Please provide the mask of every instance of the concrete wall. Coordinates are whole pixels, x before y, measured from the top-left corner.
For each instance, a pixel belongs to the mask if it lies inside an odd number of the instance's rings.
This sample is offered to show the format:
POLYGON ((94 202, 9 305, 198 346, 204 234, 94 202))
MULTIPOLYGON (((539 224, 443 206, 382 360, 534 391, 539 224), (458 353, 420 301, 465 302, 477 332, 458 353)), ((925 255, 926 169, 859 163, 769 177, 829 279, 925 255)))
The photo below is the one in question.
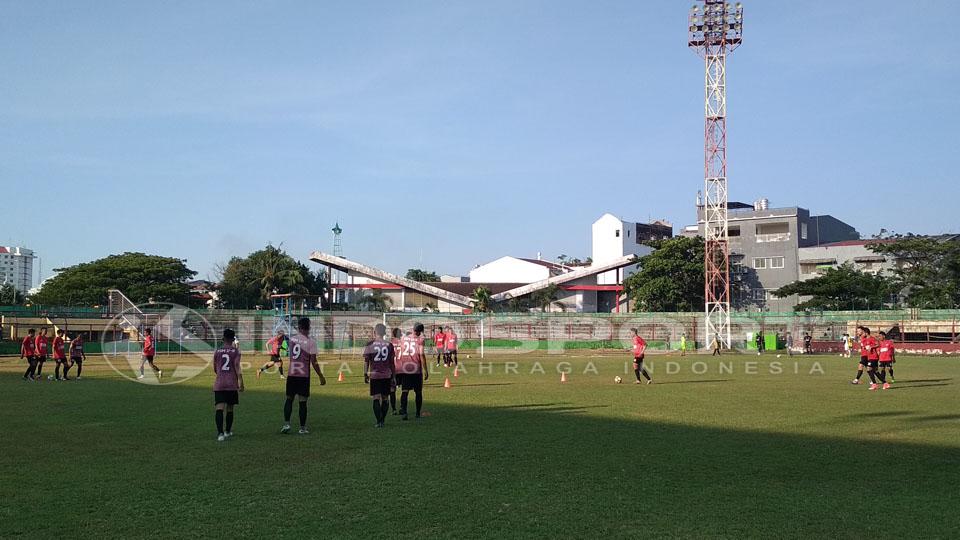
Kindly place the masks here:
MULTIPOLYGON (((637 243, 635 223, 623 221, 610 214, 605 214, 592 224, 592 252, 591 256, 594 263, 600 263, 612 260, 631 254, 642 256, 649 254, 653 251, 650 247, 637 243)), ((637 271, 635 265, 622 269, 618 279, 618 273, 612 270, 598 275, 596 284, 616 284, 637 271)))

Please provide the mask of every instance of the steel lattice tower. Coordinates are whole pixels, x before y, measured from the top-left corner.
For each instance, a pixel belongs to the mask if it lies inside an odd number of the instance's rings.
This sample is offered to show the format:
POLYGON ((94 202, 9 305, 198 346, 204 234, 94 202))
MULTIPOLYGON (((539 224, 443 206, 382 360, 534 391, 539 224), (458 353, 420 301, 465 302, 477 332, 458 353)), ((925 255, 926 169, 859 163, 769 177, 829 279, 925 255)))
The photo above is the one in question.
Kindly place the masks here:
POLYGON ((705 244, 705 341, 709 344, 717 335, 727 348, 731 346, 730 326, 730 272, 728 226, 728 185, 726 173, 726 101, 725 64, 726 56, 740 45, 742 34, 742 4, 738 3, 734 5, 723 0, 702 0, 690 9, 688 27, 688 46, 705 59, 705 119, 704 194, 702 206, 705 244))

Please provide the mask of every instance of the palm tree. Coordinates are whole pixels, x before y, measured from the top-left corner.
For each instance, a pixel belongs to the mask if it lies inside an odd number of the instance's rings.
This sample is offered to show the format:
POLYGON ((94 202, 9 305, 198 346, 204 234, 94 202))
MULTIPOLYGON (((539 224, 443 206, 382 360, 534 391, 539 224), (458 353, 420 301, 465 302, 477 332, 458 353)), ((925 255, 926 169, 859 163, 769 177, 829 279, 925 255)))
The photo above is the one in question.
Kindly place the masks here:
POLYGON ((474 290, 472 297, 473 310, 482 313, 489 312, 491 307, 492 299, 491 291, 487 288, 482 286, 474 290))
POLYGON ((360 307, 367 308, 368 311, 385 312, 389 310, 393 303, 392 299, 386 295, 380 290, 374 290, 369 294, 364 296, 357 302, 360 307))
POLYGON ((256 282, 260 289, 262 299, 267 300, 273 294, 281 292, 296 292, 298 286, 303 283, 303 276, 295 261, 280 248, 268 245, 264 250, 255 256, 254 266, 256 270, 256 282))

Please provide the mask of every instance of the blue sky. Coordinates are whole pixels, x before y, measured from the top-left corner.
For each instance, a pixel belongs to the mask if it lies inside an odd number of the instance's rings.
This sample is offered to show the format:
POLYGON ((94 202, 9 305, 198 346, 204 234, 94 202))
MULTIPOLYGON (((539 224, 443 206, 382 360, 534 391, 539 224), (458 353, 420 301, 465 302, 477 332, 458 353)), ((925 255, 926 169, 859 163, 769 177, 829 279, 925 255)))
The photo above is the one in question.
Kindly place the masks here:
MULTIPOLYGON (((129 250, 181 257, 202 277, 212 276, 215 264, 273 242, 304 261, 312 249, 331 250, 333 222, 341 222, 345 255, 400 273, 413 266, 454 274, 504 254, 589 256, 591 222, 607 211, 635 221, 666 217, 678 227, 693 222, 696 191, 702 187, 703 65, 686 46, 687 2, 590 1, 378 2, 104 2, 0 2, 0 242, 35 248, 47 270, 129 250)), ((900 232, 935 233, 960 230, 956 206, 960 70, 948 22, 956 4, 944 1, 871 1, 745 2, 745 43, 728 61, 729 173, 732 199, 750 201, 766 195, 774 206, 797 205, 844 219, 869 236, 882 227, 900 232)))

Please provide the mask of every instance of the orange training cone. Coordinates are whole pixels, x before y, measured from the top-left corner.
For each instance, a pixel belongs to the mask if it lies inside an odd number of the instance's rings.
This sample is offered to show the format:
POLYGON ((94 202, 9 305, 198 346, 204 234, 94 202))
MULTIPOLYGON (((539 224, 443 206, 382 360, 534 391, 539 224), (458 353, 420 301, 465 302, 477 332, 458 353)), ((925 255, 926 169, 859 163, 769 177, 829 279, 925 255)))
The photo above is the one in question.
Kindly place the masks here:
POLYGON ((443 387, 448 389, 452 387, 449 377, 448 376, 445 380, 443 387))
POLYGON ((343 372, 339 372, 339 373, 337 381, 340 382, 344 382, 345 378, 343 372))
POLYGON ((455 367, 455 372, 454 370, 453 376, 456 378, 460 376, 459 371, 459 366, 455 367))
POLYGON ((561 374, 561 378, 560 382, 563 383, 567 383, 568 381, 567 375, 565 371, 561 374))

